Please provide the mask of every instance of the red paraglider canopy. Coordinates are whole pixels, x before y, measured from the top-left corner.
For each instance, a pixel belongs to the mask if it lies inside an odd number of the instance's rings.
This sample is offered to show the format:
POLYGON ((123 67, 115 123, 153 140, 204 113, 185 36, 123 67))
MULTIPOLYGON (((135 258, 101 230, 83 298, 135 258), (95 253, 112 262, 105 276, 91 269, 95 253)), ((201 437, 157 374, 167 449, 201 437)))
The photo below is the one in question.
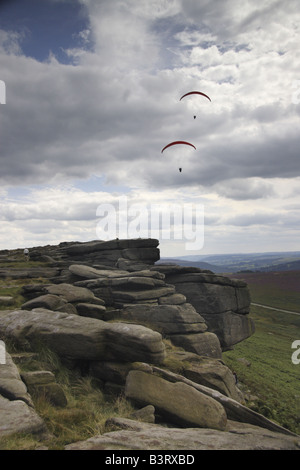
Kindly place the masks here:
POLYGON ((205 97, 210 101, 211 101, 210 97, 204 93, 197 91, 193 91, 189 92, 183 95, 180 99, 181 100, 185 97, 189 95, 196 94, 197 94, 201 95, 205 97))
POLYGON ((179 144, 183 144, 191 146, 196 150, 196 147, 192 144, 188 142, 184 141, 176 141, 172 142, 165 146, 161 151, 162 154, 164 150, 171 146, 179 144))

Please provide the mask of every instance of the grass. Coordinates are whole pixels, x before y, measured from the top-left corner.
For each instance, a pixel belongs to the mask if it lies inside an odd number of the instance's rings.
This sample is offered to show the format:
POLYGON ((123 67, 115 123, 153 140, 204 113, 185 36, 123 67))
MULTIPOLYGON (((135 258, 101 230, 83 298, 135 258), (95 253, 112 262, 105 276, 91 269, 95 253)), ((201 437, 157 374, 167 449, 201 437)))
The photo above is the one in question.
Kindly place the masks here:
MULTIPOLYGON (((259 399, 249 403, 250 407, 294 432, 300 434, 300 365, 293 364, 291 356, 294 351, 291 347, 293 340, 300 340, 300 316, 275 311, 251 305, 251 315, 255 322, 256 332, 251 337, 236 345, 233 350, 223 353, 223 360, 230 368, 236 372, 240 382, 249 389, 253 395, 259 399), (248 361, 251 365, 247 366, 244 360, 248 361)), ((269 293, 268 291, 266 297, 262 296, 260 301, 265 304, 269 293)), ((287 305, 285 308, 291 309, 287 305)))
POLYGON ((71 388, 67 393, 69 401, 67 407, 63 408, 54 407, 42 396, 34 400, 35 408, 37 412, 45 422, 50 433, 50 437, 42 441, 33 435, 25 434, 16 434, 0 438, 0 450, 34 450, 43 446, 50 450, 63 450, 65 446, 71 443, 87 439, 93 436, 102 434, 105 431, 109 431, 105 424, 107 419, 113 416, 124 417, 128 417, 133 410, 130 404, 124 397, 120 396, 114 399, 105 397, 99 389, 95 388, 91 378, 84 378, 71 388))
POLYGON ((24 269, 38 267, 45 267, 49 265, 49 264, 42 261, 27 261, 23 259, 19 259, 13 260, 9 262, 7 261, 1 261, 0 266, 1 268, 5 268, 20 269, 20 268, 24 269))
POLYGON ((75 370, 71 371, 62 365, 59 358, 52 352, 44 348, 39 351, 39 357, 26 364, 23 370, 38 370, 46 367, 55 373, 57 383, 61 385, 66 395, 68 402, 67 407, 54 407, 43 395, 36 397, 32 396, 36 412, 45 421, 51 437, 41 442, 37 437, 24 434, 11 435, 0 439, 0 450, 33 450, 45 446, 50 450, 60 450, 70 443, 86 439, 109 430, 106 426, 107 419, 113 416, 124 417, 129 417, 134 410, 130 403, 121 395, 116 397, 104 395, 97 380, 89 376, 83 377, 75 370))
POLYGON ((23 297, 21 292, 22 286, 32 284, 39 284, 48 283, 50 282, 40 276, 39 278, 16 279, 8 278, 0 279, 0 296, 8 296, 13 297, 14 301, 13 306, 0 305, 0 310, 5 310, 13 308, 20 308, 22 304, 28 300, 23 297))

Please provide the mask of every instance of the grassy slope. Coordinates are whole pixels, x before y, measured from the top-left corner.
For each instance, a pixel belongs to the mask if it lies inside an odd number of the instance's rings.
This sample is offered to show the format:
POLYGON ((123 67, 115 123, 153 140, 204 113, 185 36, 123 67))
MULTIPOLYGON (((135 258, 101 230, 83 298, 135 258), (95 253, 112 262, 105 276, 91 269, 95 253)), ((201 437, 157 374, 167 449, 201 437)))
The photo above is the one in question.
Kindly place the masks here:
MULTIPOLYGON (((234 350, 224 353, 223 358, 227 365, 236 372, 240 381, 249 387, 252 393, 260 399, 252 406, 258 411, 295 432, 300 433, 300 365, 293 364, 291 357, 295 350, 291 348, 292 342, 300 339, 300 316, 275 311, 251 305, 251 315, 255 322, 256 328, 255 335, 235 346, 234 350), (244 358, 251 363, 250 367, 241 362, 240 358, 244 358)), ((294 311, 300 311, 300 272, 283 272, 278 274, 272 273, 254 273, 240 275, 248 284, 253 302, 294 311)))

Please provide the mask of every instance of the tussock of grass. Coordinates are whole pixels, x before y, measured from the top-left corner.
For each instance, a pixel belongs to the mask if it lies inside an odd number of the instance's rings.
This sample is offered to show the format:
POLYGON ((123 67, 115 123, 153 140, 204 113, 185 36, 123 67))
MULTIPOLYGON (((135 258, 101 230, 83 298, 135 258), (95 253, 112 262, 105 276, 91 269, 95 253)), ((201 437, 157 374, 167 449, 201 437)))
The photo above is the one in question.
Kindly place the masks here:
POLYGON ((47 401, 42 398, 38 399, 35 404, 36 409, 39 415, 43 418, 54 437, 48 445, 49 449, 63 449, 65 445, 74 442, 87 439, 96 435, 103 434, 106 429, 106 424, 107 419, 113 416, 122 416, 128 417, 134 410, 124 397, 120 397, 113 399, 107 399, 101 390, 96 388, 90 376, 77 381, 65 391, 68 399, 68 406, 64 408, 57 408, 50 405, 47 401))
POLYGON ((134 410, 130 403, 122 396, 116 397, 106 396, 100 388, 98 381, 89 376, 81 377, 79 373, 66 368, 52 351, 41 347, 39 351, 39 358, 26 365, 26 370, 48 369, 55 373, 57 383, 61 384, 68 401, 67 407, 55 407, 43 396, 33 397, 35 409, 38 414, 45 422, 52 438, 42 442, 33 436, 17 434, 0 439, 0 450, 20 450, 25 449, 30 450, 45 446, 50 450, 59 450, 69 443, 87 439, 93 436, 104 433, 106 420, 113 416, 128 417, 134 410))
POLYGON ((41 442, 35 436, 31 435, 18 433, 14 435, 10 435, 6 437, 2 437, 0 440, 0 451, 3 450, 35 450, 42 446, 41 442))
MULTIPOLYGON (((183 361, 181 357, 177 354, 175 353, 186 352, 183 348, 176 346, 175 347, 169 339, 163 339, 163 340, 167 354, 167 355, 163 362, 162 367, 163 367, 175 373, 181 374, 184 370, 188 368, 189 364, 187 361, 183 361)), ((199 359, 200 361, 200 356, 199 359)))

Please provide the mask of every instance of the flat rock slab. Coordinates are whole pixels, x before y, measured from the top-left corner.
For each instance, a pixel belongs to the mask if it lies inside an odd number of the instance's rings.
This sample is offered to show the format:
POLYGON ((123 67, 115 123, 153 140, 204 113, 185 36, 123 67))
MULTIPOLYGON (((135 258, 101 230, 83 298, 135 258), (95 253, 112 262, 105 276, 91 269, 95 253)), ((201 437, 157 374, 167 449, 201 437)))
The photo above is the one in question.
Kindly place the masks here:
POLYGON ((51 306, 56 307, 52 309, 56 311, 58 303, 73 303, 86 302, 98 304, 103 304, 103 301, 94 295, 88 288, 66 283, 61 283, 59 284, 44 284, 24 285, 22 289, 22 295, 30 300, 34 300, 34 302, 27 304, 31 309, 35 302, 40 304, 41 300, 51 310, 51 306))
POLYGON ((80 303, 76 305, 76 307, 77 313, 81 316, 99 319, 103 319, 104 321, 103 315, 104 315, 106 311, 106 307, 102 305, 97 305, 86 303, 80 303))
POLYGON ((47 286, 46 289, 48 293, 60 296, 64 298, 68 302, 97 302, 97 298, 94 295, 89 289, 81 287, 74 286, 71 284, 62 283, 60 284, 55 284, 47 286))
POLYGON ((222 405, 212 398, 205 395, 194 388, 182 382, 172 383, 158 376, 141 371, 135 370, 131 370, 127 376, 125 390, 125 396, 139 405, 153 405, 158 412, 170 422, 178 424, 181 426, 203 427, 224 430, 226 425, 227 419, 226 413, 222 405))
POLYGON ((90 266, 73 264, 73 265, 69 266, 69 270, 72 274, 84 279, 88 279, 88 280, 105 278, 110 277, 118 277, 123 274, 124 275, 128 275, 129 273, 128 271, 122 270, 113 269, 109 270, 103 269, 98 269, 90 266))
POLYGON ((170 286, 168 287, 161 287, 147 290, 127 291, 119 291, 117 290, 112 292, 113 297, 116 302, 120 301, 127 302, 146 301, 148 300, 159 299, 160 297, 175 293, 175 287, 170 286))
POLYGON ((221 347, 220 342, 217 335, 208 331, 202 333, 180 334, 171 334, 170 338, 173 344, 179 347, 183 348, 187 351, 192 352, 201 356, 205 356, 217 358, 222 358, 222 351, 221 347))
POLYGON ((287 436, 254 426, 242 424, 234 422, 228 422, 227 427, 225 431, 211 429, 197 428, 169 428, 153 424, 136 421, 128 419, 121 419, 115 418, 108 423, 124 429, 121 429, 93 437, 87 440, 70 444, 65 447, 65 450, 169 450, 184 450, 188 451, 199 450, 300 450, 300 437, 298 438, 287 436))
POLYGON ((63 306, 68 302, 60 297, 60 296, 52 294, 45 294, 29 300, 23 304, 21 308, 26 310, 30 310, 34 308, 45 308, 51 310, 56 310, 63 306))
POLYGON ((159 279, 163 279, 165 278, 164 274, 159 272, 147 269, 136 271, 128 271, 128 270, 108 268, 104 269, 89 266, 85 265, 79 265, 73 264, 69 266, 69 270, 72 274, 84 279, 89 280, 93 280, 99 279, 99 283, 103 279, 112 279, 116 278, 119 279, 124 278, 139 277, 143 277, 159 279))
MULTIPOLYGON (((197 333, 206 331, 207 327, 204 320, 195 310, 192 305, 186 303, 182 305, 153 305, 145 303, 134 305, 128 305, 117 312, 116 317, 122 320, 130 322, 135 322, 140 324, 149 325, 155 329, 162 332, 167 335, 174 334, 197 333)), ((107 317, 109 320, 109 311, 107 317)))
POLYGON ((97 319, 43 309, 30 310, 0 311, 0 336, 11 339, 25 349, 30 350, 37 341, 42 341, 59 355, 75 359, 100 360, 118 360, 122 362, 139 361, 154 363, 161 363, 165 357, 165 348, 161 334, 143 326, 123 323, 108 323, 97 319))
POLYGON ((93 253, 98 251, 124 249, 156 248, 160 242, 156 239, 148 239, 140 238, 138 239, 118 239, 105 241, 97 240, 94 241, 81 243, 79 242, 63 247, 63 250, 70 255, 77 254, 82 254, 93 253))

